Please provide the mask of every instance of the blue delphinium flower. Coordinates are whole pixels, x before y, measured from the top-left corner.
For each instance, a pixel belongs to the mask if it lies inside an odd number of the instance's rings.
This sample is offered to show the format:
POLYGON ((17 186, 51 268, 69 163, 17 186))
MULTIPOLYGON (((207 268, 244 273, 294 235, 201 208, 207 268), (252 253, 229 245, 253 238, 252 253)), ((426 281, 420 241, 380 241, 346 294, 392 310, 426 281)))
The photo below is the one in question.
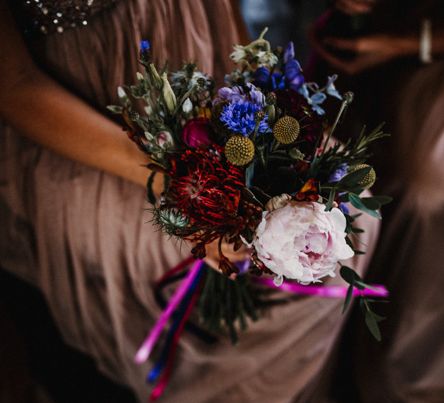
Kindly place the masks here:
POLYGON ((297 91, 301 87, 305 80, 302 73, 302 69, 299 63, 295 58, 294 46, 293 42, 289 42, 284 52, 284 74, 287 85, 287 87, 293 90, 297 91))
POLYGON ((259 87, 265 89, 267 89, 269 85, 270 75, 270 71, 267 67, 263 66, 260 66, 255 70, 253 74, 254 84, 259 87))
MULTIPOLYGON (((220 119, 230 131, 246 136, 250 135, 254 130, 256 126, 256 115, 262 108, 256 104, 246 101, 237 101, 229 104, 224 107, 220 117, 220 119)), ((266 116, 259 122, 258 133, 264 133, 268 131, 269 127, 267 123, 268 117, 266 116)))
POLYGON ((330 183, 334 183, 338 182, 347 174, 349 166, 345 163, 343 163, 338 166, 338 167, 330 176, 328 182, 330 183))
POLYGON ((343 212, 341 213, 349 215, 350 213, 349 206, 348 208, 348 203, 342 202, 340 203, 339 204, 339 209, 343 212))
POLYGON ((334 84, 337 78, 337 75, 332 75, 334 76, 329 76, 328 79, 326 87, 326 91, 328 95, 338 98, 338 99, 342 100, 342 96, 340 94, 337 90, 334 84))
POLYGON ((312 94, 310 94, 309 88, 307 84, 303 84, 299 89, 299 93, 304 96, 307 102, 318 115, 324 115, 325 111, 320 105, 324 102, 327 97, 324 93, 318 90, 316 91, 312 94))
POLYGON ((342 97, 335 87, 334 83, 337 78, 337 74, 329 77, 327 83, 325 87, 321 88, 315 83, 304 83, 298 90, 300 94, 304 96, 307 102, 318 115, 322 115, 326 113, 320 105, 327 99, 327 95, 342 99, 342 97))
POLYGON ((147 40, 142 40, 140 43, 140 51, 144 52, 148 52, 146 51, 150 50, 151 46, 149 41, 147 40))
POLYGON ((302 69, 298 61, 294 57, 295 55, 293 42, 290 42, 285 50, 283 60, 284 64, 283 68, 283 72, 271 72, 268 67, 262 66, 257 68, 253 75, 254 83, 260 88, 272 90, 288 88, 297 91, 305 81, 302 73, 302 69))

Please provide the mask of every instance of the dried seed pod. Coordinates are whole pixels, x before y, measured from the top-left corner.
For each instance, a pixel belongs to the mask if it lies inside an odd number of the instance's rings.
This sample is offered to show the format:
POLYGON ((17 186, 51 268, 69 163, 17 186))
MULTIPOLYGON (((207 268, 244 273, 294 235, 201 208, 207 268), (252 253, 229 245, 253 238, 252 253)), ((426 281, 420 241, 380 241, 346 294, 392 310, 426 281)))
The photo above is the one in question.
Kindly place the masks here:
POLYGON ((248 137, 244 137, 240 135, 233 135, 227 142, 225 146, 225 155, 228 161, 234 165, 238 166, 242 166, 246 165, 251 162, 254 156, 254 144, 248 137))
POLYGON ((284 116, 278 120, 274 126, 273 131, 274 136, 279 143, 285 144, 289 144, 294 142, 297 138, 299 134, 300 130, 300 125, 297 119, 290 116, 284 116))
POLYGON ((371 188, 374 184, 376 180, 376 173, 374 169, 370 165, 366 164, 358 164, 353 166, 349 169, 348 173, 351 173, 361 169, 370 167, 371 168, 369 172, 365 175, 363 179, 361 179, 358 183, 362 188, 367 189, 371 188))

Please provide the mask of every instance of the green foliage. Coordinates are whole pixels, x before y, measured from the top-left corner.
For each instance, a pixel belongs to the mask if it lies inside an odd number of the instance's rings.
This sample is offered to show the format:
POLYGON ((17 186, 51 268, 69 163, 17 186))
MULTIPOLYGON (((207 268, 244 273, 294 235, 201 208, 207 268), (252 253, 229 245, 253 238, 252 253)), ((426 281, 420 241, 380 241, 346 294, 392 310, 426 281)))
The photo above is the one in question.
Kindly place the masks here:
MULTIPOLYGON (((340 273, 341 276, 349 285, 343 307, 343 313, 350 306, 353 296, 353 289, 363 290, 364 288, 373 289, 373 287, 365 283, 361 277, 352 269, 346 266, 341 266, 340 273)), ((370 332, 377 341, 381 341, 381 334, 378 323, 386 318, 378 315, 372 310, 370 304, 374 300, 371 300, 362 295, 360 297, 360 306, 365 318, 365 322, 370 332)))
POLYGON ((366 206, 363 201, 357 194, 351 193, 349 195, 348 193, 348 198, 351 204, 356 208, 376 218, 381 219, 381 215, 377 209, 373 209, 366 206))
POLYGON ((201 295, 198 302, 199 312, 199 317, 202 324, 210 331, 218 333, 227 330, 233 344, 237 344, 239 330, 244 331, 248 325, 248 320, 255 321, 258 319, 258 312, 259 302, 257 293, 250 282, 248 276, 240 276, 234 281, 210 268, 206 272, 205 280, 201 295))

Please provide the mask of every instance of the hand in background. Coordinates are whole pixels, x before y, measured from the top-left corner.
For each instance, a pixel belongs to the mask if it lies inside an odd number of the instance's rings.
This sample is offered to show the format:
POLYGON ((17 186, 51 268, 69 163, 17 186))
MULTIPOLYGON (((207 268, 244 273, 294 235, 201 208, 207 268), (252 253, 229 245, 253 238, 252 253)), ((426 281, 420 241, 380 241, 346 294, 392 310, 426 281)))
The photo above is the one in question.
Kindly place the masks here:
POLYGON ((350 15, 363 14, 371 12, 374 6, 375 6, 376 0, 337 0, 335 3, 335 7, 339 10, 345 14, 350 15))
POLYGON ((394 59, 405 56, 417 54, 419 46, 418 39, 413 37, 399 37, 380 34, 361 37, 351 39, 335 38, 326 38, 322 40, 320 55, 335 68, 350 75, 356 74, 373 67, 389 62, 394 59), (335 55, 338 52, 348 51, 354 54, 354 58, 345 60, 335 55))
MULTIPOLYGON (((221 246, 222 252, 227 259, 232 263, 244 261, 250 259, 250 253, 246 246, 242 247, 238 250, 234 252, 233 244, 229 244, 224 241, 221 246)), ((219 247, 219 240, 216 240, 206 246, 206 253, 205 262, 211 267, 216 270, 220 272, 219 265, 220 260, 219 247)))

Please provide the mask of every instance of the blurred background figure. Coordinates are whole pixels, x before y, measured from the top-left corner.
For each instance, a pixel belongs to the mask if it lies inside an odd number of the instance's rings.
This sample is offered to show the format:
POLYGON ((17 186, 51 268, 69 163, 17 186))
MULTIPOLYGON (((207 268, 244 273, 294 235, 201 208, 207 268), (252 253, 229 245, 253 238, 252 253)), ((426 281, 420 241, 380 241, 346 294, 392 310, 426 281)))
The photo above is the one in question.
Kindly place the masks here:
POLYGON ((350 0, 338 0, 314 25, 311 37, 316 56, 311 70, 314 76, 327 71, 340 73, 339 87, 350 89, 356 93, 355 102, 351 107, 349 117, 343 123, 341 132, 348 136, 356 134, 365 122, 371 127, 386 121, 386 130, 393 135, 383 144, 374 149, 374 164, 380 177, 377 183, 377 193, 392 195, 396 199, 383 210, 382 235, 368 275, 368 281, 385 283, 391 291, 390 303, 381 305, 380 312, 387 318, 382 324, 383 342, 376 343, 364 332, 360 318, 355 315, 348 328, 340 351, 350 350, 349 360, 336 369, 333 385, 348 381, 354 386, 346 391, 336 388, 337 401, 376 402, 442 402, 444 398, 444 340, 442 290, 444 286, 444 191, 444 64, 441 60, 444 52, 444 9, 442 1, 350 0))
POLYGON ((309 42, 307 40, 307 31, 312 23, 325 9, 325 1, 297 0, 241 0, 240 3, 242 13, 251 38, 257 38, 265 26, 270 28, 267 34, 267 39, 271 42, 272 46, 284 46, 288 41, 292 40, 295 45, 295 56, 303 66, 305 64, 311 51, 309 42))

